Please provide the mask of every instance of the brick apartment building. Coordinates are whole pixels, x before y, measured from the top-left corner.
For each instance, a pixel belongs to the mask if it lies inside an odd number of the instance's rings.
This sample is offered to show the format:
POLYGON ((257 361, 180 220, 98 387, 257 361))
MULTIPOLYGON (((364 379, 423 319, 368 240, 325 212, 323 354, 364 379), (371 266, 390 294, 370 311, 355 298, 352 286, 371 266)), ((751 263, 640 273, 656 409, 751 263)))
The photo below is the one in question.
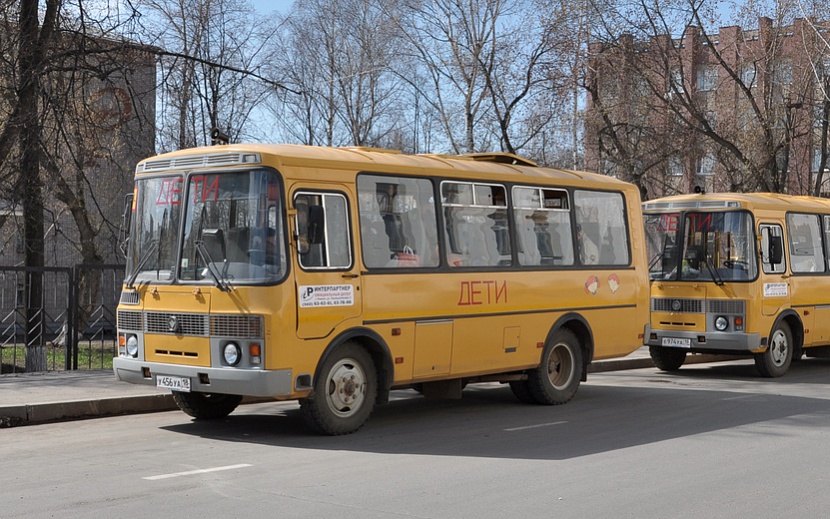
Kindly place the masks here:
MULTIPOLYGON (((78 80, 81 73, 72 71, 70 63, 66 75, 53 74, 45 78, 48 87, 59 96, 67 111, 75 110, 74 115, 59 121, 57 117, 44 116, 44 138, 53 140, 42 144, 61 169, 67 182, 77 182, 80 177, 91 223, 96 232, 95 243, 104 263, 124 263, 119 248, 119 227, 123 211, 125 195, 132 192, 135 163, 154 153, 155 143, 156 61, 152 49, 112 43, 113 52, 100 60, 101 78, 86 76, 78 80), (63 134, 54 130, 59 124, 63 126, 63 134)), ((45 214, 45 266, 50 267, 70 267, 82 261, 78 250, 79 234, 71 209, 57 198, 51 186, 47 184, 43 190, 45 214)), ((24 261, 22 209, 10 203, 10 193, 0 193, 0 213, 6 220, 0 231, 0 266, 22 266, 24 261)), ((94 68, 96 64, 86 63, 85 67, 94 68)))
MULTIPOLYGON (((709 191, 775 191, 810 195, 815 187, 820 162, 827 149, 827 112, 830 105, 830 29, 814 20, 796 19, 791 26, 775 28, 770 18, 760 18, 757 29, 747 30, 734 26, 720 28, 719 33, 707 35, 697 27, 688 27, 681 38, 655 35, 648 41, 637 41, 626 35, 613 45, 598 43, 590 44, 585 150, 586 168, 637 183, 646 199, 694 190, 697 186, 709 191)), ((820 193, 830 196, 830 164, 826 166, 820 193)))

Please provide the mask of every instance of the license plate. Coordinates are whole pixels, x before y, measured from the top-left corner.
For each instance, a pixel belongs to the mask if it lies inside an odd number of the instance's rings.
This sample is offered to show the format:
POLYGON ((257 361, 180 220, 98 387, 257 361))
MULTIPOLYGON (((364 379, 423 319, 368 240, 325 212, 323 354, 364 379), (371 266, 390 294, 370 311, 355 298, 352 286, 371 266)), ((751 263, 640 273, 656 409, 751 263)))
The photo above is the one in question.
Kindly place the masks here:
POLYGON ((159 388, 169 389, 174 391, 189 392, 191 391, 191 380, 185 377, 181 377, 158 375, 156 378, 156 386, 159 388))
POLYGON ((668 347, 689 348, 691 347, 691 339, 683 338, 679 338, 664 337, 662 340, 662 346, 668 347))

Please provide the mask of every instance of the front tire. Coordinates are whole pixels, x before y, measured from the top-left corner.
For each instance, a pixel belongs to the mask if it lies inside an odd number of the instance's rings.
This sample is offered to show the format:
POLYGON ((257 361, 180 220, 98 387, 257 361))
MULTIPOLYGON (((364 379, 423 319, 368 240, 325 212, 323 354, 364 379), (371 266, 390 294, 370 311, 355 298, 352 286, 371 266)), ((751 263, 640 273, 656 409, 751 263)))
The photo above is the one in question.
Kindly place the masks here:
POLYGON ((528 373, 527 388, 534 401, 539 404, 548 405, 564 404, 573 398, 579 386, 583 373, 582 351, 578 339, 570 330, 561 329, 554 334, 553 338, 544 349, 540 366, 528 373))
POLYGON ((238 395, 192 392, 187 392, 173 391, 173 398, 178 407, 184 412, 190 416, 198 420, 211 420, 220 419, 225 417, 235 410, 242 400, 242 396, 238 395))
POLYGON ((769 346, 765 352, 761 353, 755 354, 754 358, 756 367, 761 376, 770 378, 783 376, 788 371, 793 359, 793 353, 794 347, 792 335, 789 325, 782 321, 774 328, 769 340, 769 346))
POLYGON ((656 346, 649 346, 649 353, 653 363, 658 369, 669 372, 678 370, 684 363, 686 358, 687 352, 681 349, 656 346))
POLYGON ((312 395, 300 400, 301 412, 311 428, 320 433, 331 435, 339 435, 353 433, 362 427, 368 419, 375 405, 378 388, 376 368, 369 353, 357 343, 349 341, 337 348, 326 360, 319 370, 319 377, 315 380, 312 395))

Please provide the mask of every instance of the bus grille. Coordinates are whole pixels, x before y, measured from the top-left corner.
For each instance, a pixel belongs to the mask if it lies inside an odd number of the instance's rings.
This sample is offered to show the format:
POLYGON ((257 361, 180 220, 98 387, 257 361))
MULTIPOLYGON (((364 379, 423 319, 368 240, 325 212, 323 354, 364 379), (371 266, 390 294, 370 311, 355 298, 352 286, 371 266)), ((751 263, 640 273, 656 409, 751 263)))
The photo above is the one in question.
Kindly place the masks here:
POLYGON ((215 315, 165 312, 146 312, 146 321, 143 321, 141 312, 131 311, 118 311, 118 328, 123 330, 140 331, 151 333, 176 334, 207 337, 212 336, 256 339, 264 337, 263 324, 262 316, 241 315, 215 315), (175 316, 175 329, 171 331, 171 320, 175 316))
POLYGON ((688 313, 703 313, 703 301, 698 299, 659 298, 652 298, 652 311, 661 312, 688 313))
POLYGON ((138 291, 122 291, 120 298, 120 303, 127 305, 138 305, 140 301, 140 297, 138 291))
POLYGON ((745 314, 745 300, 707 300, 707 312, 711 313, 726 314, 745 314))
POLYGON ((142 331, 142 313, 135 311, 117 311, 117 325, 119 329, 135 331, 142 331))
POLYGON ((182 156, 166 159, 159 159, 146 161, 138 164, 135 173, 176 169, 189 169, 199 167, 226 166, 242 164, 257 164, 261 163, 261 158, 259 154, 252 153, 221 152, 223 153, 214 153, 182 156))
POLYGON ((263 327, 262 318, 258 316, 217 315, 212 315, 210 330, 212 336, 250 338, 259 338, 263 337, 263 327))
POLYGON ((178 334, 190 336, 209 336, 208 315, 204 314, 173 313, 163 312, 146 312, 146 326, 145 331, 149 333, 157 333, 178 334), (176 327, 171 331, 171 320, 175 317, 176 327))

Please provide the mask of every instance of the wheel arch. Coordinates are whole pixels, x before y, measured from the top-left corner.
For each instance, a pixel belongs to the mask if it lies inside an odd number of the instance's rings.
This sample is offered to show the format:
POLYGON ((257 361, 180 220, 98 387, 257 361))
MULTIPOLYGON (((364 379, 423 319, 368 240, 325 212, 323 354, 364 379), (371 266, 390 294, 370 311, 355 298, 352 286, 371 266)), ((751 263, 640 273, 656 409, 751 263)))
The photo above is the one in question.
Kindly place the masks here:
POLYGON ((314 381, 319 377, 321 367, 332 353, 341 345, 348 341, 355 341, 368 351, 376 368, 378 381, 378 387, 377 404, 384 404, 388 402, 390 390, 394 377, 394 366, 390 351, 385 341, 377 332, 365 327, 357 327, 343 332, 335 337, 326 348, 318 361, 314 375, 314 381))
POLYGON ((588 367, 593 358, 594 350, 594 344, 593 333, 591 327, 587 321, 582 315, 575 312, 569 312, 559 317, 554 323, 548 333, 546 340, 546 344, 550 343, 557 332, 562 329, 566 329, 573 333, 579 341, 582 352, 582 360, 583 366, 581 380, 583 382, 587 380, 588 367))
POLYGON ((804 338, 804 329, 802 320, 796 311, 792 309, 788 309, 778 315, 769 331, 768 335, 765 339, 766 346, 769 347, 769 339, 774 331, 782 321, 789 326, 793 341, 793 358, 800 357, 802 350, 804 338))

